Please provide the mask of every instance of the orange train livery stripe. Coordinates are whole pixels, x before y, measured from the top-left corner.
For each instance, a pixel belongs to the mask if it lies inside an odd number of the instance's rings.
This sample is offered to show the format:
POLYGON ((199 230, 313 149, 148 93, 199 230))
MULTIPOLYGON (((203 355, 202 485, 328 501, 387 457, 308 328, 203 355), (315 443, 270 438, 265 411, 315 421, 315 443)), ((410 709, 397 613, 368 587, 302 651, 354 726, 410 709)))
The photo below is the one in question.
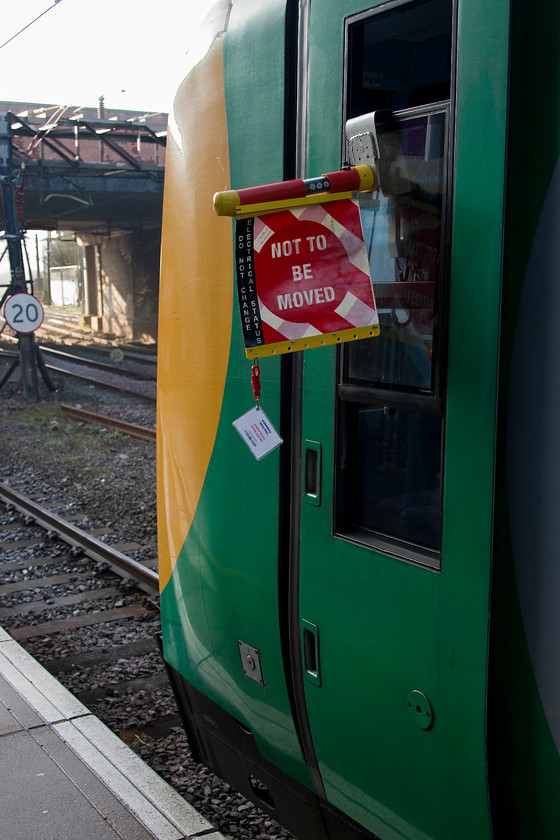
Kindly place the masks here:
POLYGON ((169 580, 195 514, 216 437, 225 383, 231 335, 233 295, 232 228, 214 215, 211 200, 215 192, 229 188, 229 162, 222 54, 223 38, 217 38, 206 55, 189 74, 180 87, 174 102, 175 129, 168 142, 164 199, 159 331, 166 338, 158 344, 162 350, 158 363, 158 501, 160 590, 169 580), (213 154, 209 156, 201 137, 201 126, 204 135, 213 137, 213 154))

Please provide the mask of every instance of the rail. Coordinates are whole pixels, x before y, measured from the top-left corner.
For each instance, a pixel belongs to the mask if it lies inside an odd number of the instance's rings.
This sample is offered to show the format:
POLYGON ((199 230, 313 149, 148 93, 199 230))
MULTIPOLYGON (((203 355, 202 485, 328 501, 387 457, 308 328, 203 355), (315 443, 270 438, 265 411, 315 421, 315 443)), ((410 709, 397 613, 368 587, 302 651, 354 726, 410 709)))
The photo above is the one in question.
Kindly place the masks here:
POLYGON ((155 381, 155 377, 153 373, 145 374, 119 367, 114 364, 111 364, 77 354, 73 353, 69 350, 49 347, 40 343, 39 348, 44 355, 50 355, 80 364, 106 371, 112 373, 118 373, 133 379, 137 379, 145 381, 155 381))
MULTIPOLYGON (((93 362, 81 357, 72 358, 61 351, 56 351, 60 360, 59 364, 44 361, 47 370, 78 378, 100 386, 133 394, 138 397, 152 401, 156 401, 156 378, 151 375, 145 378, 140 378, 141 374, 124 369, 93 362), (85 372, 88 368, 92 370, 100 370, 98 377, 85 372), (131 387, 126 381, 130 383, 137 383, 135 387, 131 387)), ((0 350, 0 357, 8 359, 12 357, 10 351, 0 350)), ((4 339, 11 343, 15 343, 17 339, 11 336, 5 336, 4 339)), ((13 369, 6 374, 4 382, 10 376, 13 369)))
POLYGON ((113 428, 125 434, 149 441, 156 441, 156 434, 155 430, 137 424, 133 424, 114 418, 77 408, 61 402, 60 408, 63 413, 75 419, 86 422, 95 423, 109 428, 113 428))
POLYGON ((142 589, 150 594, 159 591, 159 577, 157 573, 91 535, 68 522, 58 515, 51 512, 31 499, 23 495, 4 484, 0 482, 0 498, 5 502, 11 504, 22 513, 33 518, 42 527, 57 534, 67 543, 80 549, 89 557, 98 562, 106 563, 121 576, 134 579, 142 589))

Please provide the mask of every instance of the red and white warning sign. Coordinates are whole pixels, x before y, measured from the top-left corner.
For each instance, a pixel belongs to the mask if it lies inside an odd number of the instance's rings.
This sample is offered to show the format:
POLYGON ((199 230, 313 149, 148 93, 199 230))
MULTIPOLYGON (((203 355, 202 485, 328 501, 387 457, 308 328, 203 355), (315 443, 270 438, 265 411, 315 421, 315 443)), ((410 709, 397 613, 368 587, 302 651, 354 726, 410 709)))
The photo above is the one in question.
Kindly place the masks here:
POLYGON ((348 341, 379 334, 379 322, 372 288, 367 250, 365 246, 357 201, 349 199, 326 203, 302 206, 238 221, 236 229, 236 261, 239 304, 247 357, 254 358, 348 341))

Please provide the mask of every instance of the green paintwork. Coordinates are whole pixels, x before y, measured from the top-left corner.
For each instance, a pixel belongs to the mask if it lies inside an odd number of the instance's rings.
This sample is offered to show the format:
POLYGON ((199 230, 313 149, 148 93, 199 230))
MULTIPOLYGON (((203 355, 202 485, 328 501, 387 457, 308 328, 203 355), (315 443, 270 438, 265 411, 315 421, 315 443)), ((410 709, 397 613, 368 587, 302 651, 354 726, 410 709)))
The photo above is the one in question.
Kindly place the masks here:
MULTIPOLYGON (((492 510, 501 262, 501 243, 508 62, 508 3, 469 2, 459 3, 458 85, 449 353, 444 492, 444 525, 441 575, 332 538, 332 458, 323 457, 322 505, 317 508, 302 504, 301 618, 315 623, 320 630, 321 687, 306 685, 308 708, 316 751, 329 800, 384 838, 487 838, 491 836, 486 787, 485 711, 488 630, 489 582, 492 546, 492 510), (414 688, 424 693, 434 709, 434 725, 422 731, 410 720, 406 698, 414 688)), ((368 7, 349 0, 338 4, 340 16, 326 14, 327 3, 315 2, 311 7, 309 174, 335 168, 340 163, 341 85, 343 17, 368 7)), ((333 452, 335 352, 330 350, 305 354, 303 437, 321 442, 324 453, 333 452)))
MULTIPOLYGON (((318 646, 318 673, 305 675, 307 710, 328 801, 386 840, 491 840, 487 782, 489 768, 495 837, 555 840, 560 834, 560 763, 536 689, 516 595, 508 528, 504 460, 509 359, 524 272, 544 197, 560 152, 560 139, 544 143, 538 130, 527 130, 528 112, 546 114, 559 99, 560 62, 556 43, 560 25, 560 9, 554 0, 513 1, 512 67, 507 205, 504 217, 510 11, 509 0, 457 0, 458 57, 452 224, 452 250, 445 433, 444 520, 441 574, 408 564, 332 537, 335 348, 307 351, 304 363, 303 439, 322 457, 321 495, 302 499, 300 621, 318 646), (528 160, 532 163, 521 206, 516 193, 528 160), (422 713, 434 712, 429 727, 408 706, 415 697, 422 713)), ((280 649, 277 584, 278 451, 256 463, 230 423, 251 407, 250 363, 245 359, 236 310, 220 427, 197 513, 162 602, 166 659, 189 681, 253 731, 262 755, 311 788, 291 718, 280 649), (236 639, 260 648, 265 687, 243 677, 236 639)), ((283 178, 284 0, 236 0, 224 46, 232 187, 239 188, 283 178)), ((342 115, 343 17, 383 4, 353 0, 311 0, 308 175, 339 168, 342 115)), ((278 429, 280 359, 268 359, 262 364, 263 406, 278 429)))
MULTIPOLYGON (((298 746, 289 707, 280 647, 277 586, 278 502, 278 451, 257 463, 231 423, 254 406, 251 384, 251 362, 245 359, 237 306, 234 302, 232 346, 218 434, 196 515, 170 581, 162 595, 165 653, 170 664, 192 684, 252 730, 262 755, 308 786, 309 776, 298 746), (243 676, 237 639, 260 649, 265 683, 263 687, 243 676)), ((257 8, 246 0, 234 4, 225 40, 224 59, 232 187, 240 188, 283 179, 284 39, 284 0, 262 0, 257 8)), ((279 429, 279 359, 269 359, 262 367, 262 406, 275 426, 279 429)))

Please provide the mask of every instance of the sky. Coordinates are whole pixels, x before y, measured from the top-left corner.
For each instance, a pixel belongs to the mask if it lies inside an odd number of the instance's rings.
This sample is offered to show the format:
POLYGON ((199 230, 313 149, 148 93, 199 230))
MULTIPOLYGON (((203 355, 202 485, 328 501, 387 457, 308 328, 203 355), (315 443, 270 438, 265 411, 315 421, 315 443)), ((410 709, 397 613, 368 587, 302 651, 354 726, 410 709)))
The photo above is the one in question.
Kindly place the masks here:
POLYGON ((144 112, 168 112, 179 82, 182 78, 190 39, 212 4, 212 0, 97 0, 28 0, 17 2, 4 0, 0 22, 0 44, 4 44, 21 29, 28 28, 0 49, 0 101, 32 102, 81 107, 97 107, 99 97, 103 95, 106 108, 138 110, 144 112))

